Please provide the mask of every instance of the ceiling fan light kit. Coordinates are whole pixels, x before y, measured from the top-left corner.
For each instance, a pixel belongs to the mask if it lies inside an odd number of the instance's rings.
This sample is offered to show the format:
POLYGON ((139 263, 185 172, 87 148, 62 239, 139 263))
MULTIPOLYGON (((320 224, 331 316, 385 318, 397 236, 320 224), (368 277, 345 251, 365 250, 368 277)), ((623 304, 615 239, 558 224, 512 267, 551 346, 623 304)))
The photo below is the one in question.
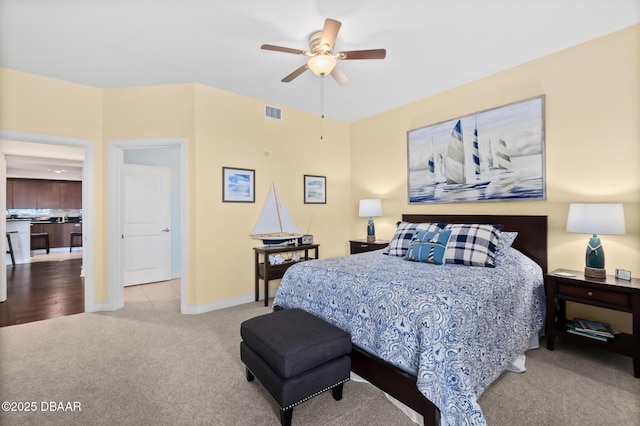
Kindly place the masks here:
POLYGON ((310 58, 307 64, 308 68, 317 75, 320 76, 326 75, 331 73, 336 66, 337 62, 336 58, 330 55, 323 54, 323 55, 314 56, 310 58))
POLYGON ((338 21, 327 17, 325 21, 323 30, 312 33, 309 39, 309 51, 278 46, 267 44, 262 44, 261 49, 309 56, 311 58, 307 62, 282 79, 282 82, 290 82, 308 69, 318 76, 332 75, 338 84, 343 85, 348 83, 349 79, 337 65, 337 60, 380 59, 384 59, 386 55, 386 49, 343 51, 333 54, 334 44, 339 30, 342 24, 338 21))

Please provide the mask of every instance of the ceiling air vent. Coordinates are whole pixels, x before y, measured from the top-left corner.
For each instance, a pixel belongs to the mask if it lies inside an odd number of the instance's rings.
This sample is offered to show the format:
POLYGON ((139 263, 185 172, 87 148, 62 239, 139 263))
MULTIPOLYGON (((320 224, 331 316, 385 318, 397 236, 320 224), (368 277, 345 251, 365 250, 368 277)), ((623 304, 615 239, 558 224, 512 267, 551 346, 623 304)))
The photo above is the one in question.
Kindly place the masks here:
POLYGON ((265 115, 266 117, 278 120, 282 120, 282 110, 279 108, 267 105, 265 105, 265 115))

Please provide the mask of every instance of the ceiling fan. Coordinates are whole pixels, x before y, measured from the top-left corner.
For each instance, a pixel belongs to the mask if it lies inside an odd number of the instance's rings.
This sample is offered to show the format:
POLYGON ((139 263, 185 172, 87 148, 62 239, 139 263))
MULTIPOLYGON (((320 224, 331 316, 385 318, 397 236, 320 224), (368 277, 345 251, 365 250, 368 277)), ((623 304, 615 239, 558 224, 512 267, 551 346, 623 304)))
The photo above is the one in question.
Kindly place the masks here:
POLYGON ((334 43, 342 23, 334 19, 326 18, 323 30, 312 33, 309 38, 309 51, 266 44, 261 45, 261 49, 304 55, 310 57, 308 61, 281 80, 283 82, 290 82, 310 68, 316 75, 323 76, 327 74, 331 74, 339 85, 344 85, 348 83, 349 79, 343 71, 341 71, 337 65, 337 60, 376 59, 384 59, 386 55, 386 49, 381 49, 342 51, 333 54, 334 43))

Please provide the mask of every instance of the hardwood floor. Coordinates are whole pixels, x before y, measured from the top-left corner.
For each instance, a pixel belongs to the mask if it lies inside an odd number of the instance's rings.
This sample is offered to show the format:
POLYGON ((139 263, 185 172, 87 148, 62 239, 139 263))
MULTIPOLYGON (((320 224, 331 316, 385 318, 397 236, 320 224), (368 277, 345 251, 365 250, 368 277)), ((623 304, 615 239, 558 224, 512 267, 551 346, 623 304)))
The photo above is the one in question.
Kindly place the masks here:
POLYGON ((19 264, 14 267, 7 265, 7 300, 0 303, 0 327, 42 320, 57 316, 69 315, 84 312, 84 283, 80 275, 82 264, 82 257, 51 261, 33 261, 28 264, 19 264))

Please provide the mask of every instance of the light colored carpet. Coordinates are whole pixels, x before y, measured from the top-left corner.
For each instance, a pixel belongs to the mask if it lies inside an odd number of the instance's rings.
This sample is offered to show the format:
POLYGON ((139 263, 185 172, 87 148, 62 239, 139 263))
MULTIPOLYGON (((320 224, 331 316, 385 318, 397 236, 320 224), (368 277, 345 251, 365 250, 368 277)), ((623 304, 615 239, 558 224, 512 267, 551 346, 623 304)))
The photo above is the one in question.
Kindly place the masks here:
MULTIPOLYGON (((243 305, 198 315, 179 315, 179 301, 163 303, 160 309, 151 309, 144 303, 128 303, 123 310, 104 313, 85 313, 0 329, 0 400, 36 404, 36 412, 0 412, 1 425, 279 425, 278 408, 258 382, 247 382, 239 355, 239 326, 243 320, 269 312, 260 302, 243 305), (80 403, 81 411, 41 411, 51 406, 48 402, 80 403)), ((483 394, 479 401, 490 425, 637 425, 640 417, 640 379, 633 378, 630 358, 558 341, 554 352, 542 348, 528 352, 527 373, 506 373, 483 394)), ((338 402, 327 392, 296 407, 293 414, 293 425, 413 425, 411 421, 403 415, 372 385, 350 381, 345 386, 343 400, 338 402)))

